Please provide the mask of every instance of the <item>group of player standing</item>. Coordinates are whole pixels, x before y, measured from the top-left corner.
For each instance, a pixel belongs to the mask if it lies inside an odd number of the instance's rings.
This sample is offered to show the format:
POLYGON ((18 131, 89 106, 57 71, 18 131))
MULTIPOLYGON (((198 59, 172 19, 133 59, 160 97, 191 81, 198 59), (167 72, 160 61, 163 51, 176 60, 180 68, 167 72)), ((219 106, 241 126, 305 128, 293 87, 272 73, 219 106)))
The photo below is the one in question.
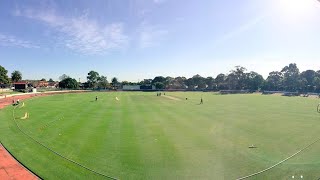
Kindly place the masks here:
MULTIPOLYGON (((203 99, 201 96, 200 103, 201 104, 203 104, 203 99)), ((95 101, 98 101, 98 96, 96 96, 95 99, 95 101)), ((161 96, 161 93, 157 93, 157 96, 161 96)), ((19 104, 19 98, 17 101, 17 104, 19 104)), ((165 95, 165 93, 162 94, 165 95)), ((188 100, 188 98, 185 99, 188 100)), ((13 103, 14 103, 14 102, 13 101, 13 103)))
MULTIPOLYGON (((162 95, 161 93, 157 93, 157 96, 161 96, 162 95)), ((164 95, 166 94, 164 93, 162 94, 164 95)))

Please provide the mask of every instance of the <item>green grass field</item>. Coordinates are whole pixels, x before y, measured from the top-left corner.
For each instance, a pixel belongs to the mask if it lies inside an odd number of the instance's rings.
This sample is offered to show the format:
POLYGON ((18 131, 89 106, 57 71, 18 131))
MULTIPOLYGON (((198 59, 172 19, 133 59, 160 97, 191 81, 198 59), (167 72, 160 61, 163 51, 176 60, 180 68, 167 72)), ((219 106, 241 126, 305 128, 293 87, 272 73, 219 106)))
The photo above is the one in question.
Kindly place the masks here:
MULTIPOLYGON (((320 100, 311 98, 252 95, 219 95, 211 93, 189 92, 169 92, 165 94, 178 99, 171 99, 164 97, 157 97, 156 93, 138 92, 124 92, 102 93, 66 94, 35 98, 24 101, 25 107, 15 109, 15 116, 23 131, 42 143, 63 155, 96 171, 121 179, 235 179, 264 169, 286 158, 320 137, 320 114, 315 111, 320 100), (25 112, 30 113, 30 118, 26 120, 21 120, 25 112), (204 100, 204 105, 199 105, 201 95, 204 100), (254 149, 247 148, 252 144, 258 147, 254 149), (94 101, 96 95, 100 98, 98 102, 94 101), (121 99, 116 102, 115 97, 121 99)), ((12 118, 13 107, 8 107, 0 111, 0 140, 18 159, 44 179, 105 179, 94 174, 61 158, 39 145, 19 131, 12 118)), ((297 177, 303 175, 304 179, 320 179, 320 142, 307 149, 297 156, 270 170, 251 179, 290 179, 293 175, 297 177)))

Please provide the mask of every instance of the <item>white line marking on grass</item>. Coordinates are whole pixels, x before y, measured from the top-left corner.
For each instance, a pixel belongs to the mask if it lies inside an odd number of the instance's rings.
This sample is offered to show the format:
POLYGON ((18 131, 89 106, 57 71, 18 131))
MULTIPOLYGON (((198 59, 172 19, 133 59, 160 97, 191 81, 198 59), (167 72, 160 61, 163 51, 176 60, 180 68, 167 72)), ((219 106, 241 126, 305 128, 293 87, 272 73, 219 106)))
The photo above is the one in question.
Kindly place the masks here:
POLYGON ((267 171, 275 167, 288 160, 292 158, 300 153, 306 149, 319 141, 320 141, 320 138, 316 140, 310 144, 303 148, 298 151, 290 156, 279 162, 265 169, 249 175, 243 177, 237 178, 237 180, 248 179, 246 178, 252 177, 267 171))

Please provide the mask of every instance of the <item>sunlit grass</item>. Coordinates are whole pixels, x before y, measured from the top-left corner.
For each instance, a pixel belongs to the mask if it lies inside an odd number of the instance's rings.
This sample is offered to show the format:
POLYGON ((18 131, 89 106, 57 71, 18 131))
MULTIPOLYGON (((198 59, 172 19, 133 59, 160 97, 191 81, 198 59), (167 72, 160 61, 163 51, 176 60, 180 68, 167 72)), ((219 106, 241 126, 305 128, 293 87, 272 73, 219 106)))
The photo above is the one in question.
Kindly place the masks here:
MULTIPOLYGON (((73 160, 102 173, 122 179, 233 179, 250 174, 270 166, 291 155, 309 143, 320 137, 318 133, 320 129, 320 116, 315 110, 318 100, 310 98, 251 95, 219 95, 211 93, 192 92, 167 92, 166 95, 174 98, 157 97, 155 93, 133 92, 117 92, 113 93, 100 93, 68 94, 36 98, 25 101, 25 107, 16 109, 15 114, 18 122, 24 131, 45 145, 73 160), (26 112, 30 113, 30 118, 26 120, 19 119, 26 112), (204 105, 199 105, 201 96, 204 101, 204 105), (253 144, 258 148, 252 149, 247 148, 253 144), (96 103, 95 96, 99 97, 96 103)), ((44 179, 97 179, 102 178, 87 171, 53 154, 26 137, 17 129, 12 118, 12 106, 0 111, 0 139, 15 156, 44 179)), ((320 144, 316 144, 298 156, 271 170, 258 176, 257 179, 284 179, 291 178, 292 174, 303 174, 304 178, 317 179, 319 175, 320 159, 318 152, 320 144)))

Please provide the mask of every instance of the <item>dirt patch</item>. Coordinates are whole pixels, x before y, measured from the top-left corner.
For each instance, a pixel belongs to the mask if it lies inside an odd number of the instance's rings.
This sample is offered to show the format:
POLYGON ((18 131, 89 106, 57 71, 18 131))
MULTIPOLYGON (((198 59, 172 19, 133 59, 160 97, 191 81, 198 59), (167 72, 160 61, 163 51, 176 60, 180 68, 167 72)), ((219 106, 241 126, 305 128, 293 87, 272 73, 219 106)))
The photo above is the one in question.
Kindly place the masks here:
POLYGON ((165 95, 161 96, 172 100, 182 101, 181 100, 181 99, 171 96, 165 95))

